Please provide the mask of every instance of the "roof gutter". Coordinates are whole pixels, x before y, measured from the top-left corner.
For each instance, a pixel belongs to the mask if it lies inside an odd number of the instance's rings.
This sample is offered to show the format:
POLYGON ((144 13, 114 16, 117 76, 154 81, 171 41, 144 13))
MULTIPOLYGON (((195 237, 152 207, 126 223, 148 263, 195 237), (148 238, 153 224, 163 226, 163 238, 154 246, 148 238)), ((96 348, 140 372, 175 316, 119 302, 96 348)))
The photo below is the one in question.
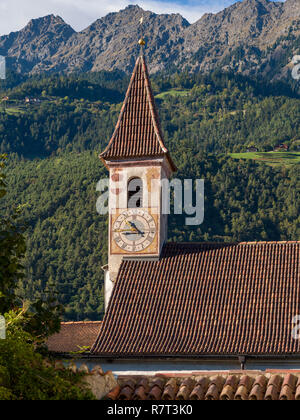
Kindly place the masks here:
MULTIPOLYGON (((189 356, 185 355, 180 356, 176 355, 128 355, 124 356, 118 355, 97 355, 89 353, 78 354, 78 358, 83 359, 101 361, 111 363, 118 361, 119 362, 132 362, 133 360, 156 361, 174 361, 183 362, 188 361, 188 362, 211 361, 238 361, 241 366, 242 370, 244 369, 247 361, 255 360, 256 361, 277 361, 283 360, 288 361, 300 360, 300 354, 292 354, 272 355, 268 354, 256 355, 234 355, 230 354, 218 355, 205 355, 205 354, 197 356, 193 355, 189 356)), ((58 357, 70 358, 74 359, 74 354, 68 353, 51 353, 58 357)))

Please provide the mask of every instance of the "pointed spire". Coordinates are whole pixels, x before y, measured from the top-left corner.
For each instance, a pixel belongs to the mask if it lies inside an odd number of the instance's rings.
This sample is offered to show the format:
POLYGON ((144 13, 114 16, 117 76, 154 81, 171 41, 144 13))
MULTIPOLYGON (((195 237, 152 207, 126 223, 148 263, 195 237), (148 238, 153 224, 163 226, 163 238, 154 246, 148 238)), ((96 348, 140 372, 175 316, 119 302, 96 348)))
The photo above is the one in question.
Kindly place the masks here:
POLYGON ((100 156, 104 160, 110 160, 124 158, 128 158, 166 156, 174 172, 176 168, 165 145, 164 144, 158 115, 150 82, 149 76, 145 59, 142 53, 136 63, 118 122, 113 135, 106 149, 100 156))

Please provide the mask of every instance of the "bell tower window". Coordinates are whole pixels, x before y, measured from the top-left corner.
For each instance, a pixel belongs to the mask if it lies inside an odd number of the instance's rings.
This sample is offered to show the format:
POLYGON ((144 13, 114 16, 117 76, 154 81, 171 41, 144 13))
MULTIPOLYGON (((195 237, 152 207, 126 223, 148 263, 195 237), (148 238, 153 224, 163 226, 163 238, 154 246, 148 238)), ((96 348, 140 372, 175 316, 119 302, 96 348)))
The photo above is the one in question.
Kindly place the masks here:
POLYGON ((127 207, 130 208, 142 208, 143 206, 143 182, 141 178, 132 178, 128 183, 128 203, 127 207))

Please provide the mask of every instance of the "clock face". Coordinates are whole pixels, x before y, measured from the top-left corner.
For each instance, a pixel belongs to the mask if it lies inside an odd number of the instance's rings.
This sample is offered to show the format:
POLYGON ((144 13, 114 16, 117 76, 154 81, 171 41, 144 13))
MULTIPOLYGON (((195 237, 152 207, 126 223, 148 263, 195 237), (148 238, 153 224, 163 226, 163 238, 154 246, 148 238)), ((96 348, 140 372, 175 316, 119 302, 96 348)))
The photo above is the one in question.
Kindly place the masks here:
POLYGON ((157 232, 156 224, 152 216, 144 210, 140 209, 130 209, 122 212, 113 224, 113 238, 118 247, 123 250, 129 252, 140 252, 146 250, 154 240, 157 232))

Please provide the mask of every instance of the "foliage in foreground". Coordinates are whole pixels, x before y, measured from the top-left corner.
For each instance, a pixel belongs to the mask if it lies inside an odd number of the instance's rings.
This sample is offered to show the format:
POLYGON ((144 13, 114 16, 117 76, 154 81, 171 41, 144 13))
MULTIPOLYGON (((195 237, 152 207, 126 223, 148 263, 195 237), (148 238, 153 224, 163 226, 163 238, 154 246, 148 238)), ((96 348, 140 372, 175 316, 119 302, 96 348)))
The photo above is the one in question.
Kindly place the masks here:
MULTIPOLYGON (((17 292, 18 281, 22 280, 24 275, 22 261, 26 253, 25 238, 23 233, 24 229, 18 218, 20 212, 14 211, 10 208, 10 214, 0 213, 0 315, 4 314, 6 329, 1 319, 0 354, 0 400, 41 400, 92 399, 92 395, 80 382, 81 377, 68 371, 56 371, 50 364, 46 365, 39 349, 48 336, 59 330, 59 306, 52 300, 44 301, 40 300, 22 305, 17 292), (3 338, 4 329, 6 330, 3 338)), ((3 173, 5 157, 0 155, 0 199, 6 195, 6 186, 5 177, 3 173)))
POLYGON ((93 399, 91 392, 81 384, 81 374, 75 374, 68 370, 55 370, 51 363, 46 363, 42 356, 37 351, 34 344, 35 338, 25 331, 22 326, 24 321, 22 310, 16 313, 12 312, 6 314, 7 330, 7 335, 5 340, 0 340, 0 400, 88 400, 93 399))

